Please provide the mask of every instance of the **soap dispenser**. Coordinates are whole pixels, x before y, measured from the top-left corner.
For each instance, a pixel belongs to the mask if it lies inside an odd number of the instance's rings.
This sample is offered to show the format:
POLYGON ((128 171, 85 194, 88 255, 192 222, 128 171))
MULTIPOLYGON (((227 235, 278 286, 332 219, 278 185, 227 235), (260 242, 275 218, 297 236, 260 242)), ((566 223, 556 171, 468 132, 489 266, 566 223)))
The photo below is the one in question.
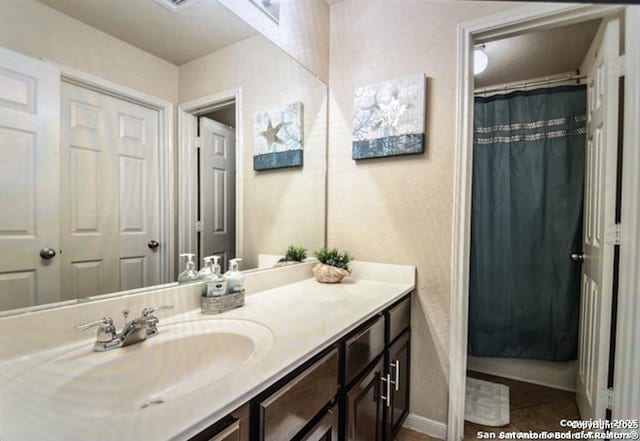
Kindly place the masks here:
POLYGON ((244 283, 245 277, 243 273, 239 270, 239 264, 242 260, 242 258, 235 258, 229 260, 229 269, 224 275, 226 279, 228 286, 229 292, 239 292, 244 290, 244 283))
POLYGON ((207 296, 221 296, 227 294, 227 282, 225 278, 221 272, 221 268, 218 262, 219 262, 220 256, 211 256, 214 262, 213 267, 213 276, 211 280, 207 283, 208 287, 207 296))
POLYGON ((187 283, 195 282, 199 281, 198 274, 195 269, 195 264, 193 260, 196 254, 188 253, 180 254, 180 257, 187 257, 186 268, 184 271, 179 274, 178 279, 178 283, 182 284, 187 283))
POLYGON ((204 267, 198 272, 198 277, 200 281, 204 282, 202 289, 202 295, 205 296, 209 295, 208 291, 209 283, 214 279, 214 275, 212 263, 214 256, 208 256, 203 258, 204 263, 204 267))

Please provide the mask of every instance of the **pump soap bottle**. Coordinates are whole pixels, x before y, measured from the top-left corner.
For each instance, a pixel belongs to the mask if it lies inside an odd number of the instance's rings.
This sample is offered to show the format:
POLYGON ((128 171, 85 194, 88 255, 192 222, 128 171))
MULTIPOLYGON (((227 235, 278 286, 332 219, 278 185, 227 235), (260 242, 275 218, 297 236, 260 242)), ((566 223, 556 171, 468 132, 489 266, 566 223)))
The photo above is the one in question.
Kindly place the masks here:
POLYGON ((219 262, 220 256, 212 256, 214 261, 213 268, 213 276, 211 280, 207 283, 208 287, 208 296, 224 296, 227 292, 227 282, 225 278, 221 272, 221 268, 218 262, 219 262))
POLYGON ((242 260, 242 258, 235 258, 229 260, 229 269, 224 275, 227 281, 229 293, 240 292, 244 290, 244 283, 245 277, 243 273, 239 270, 239 264, 242 260))
POLYGON ((180 273, 177 280, 179 284, 195 282, 199 281, 198 274, 195 269, 195 264, 193 260, 196 254, 188 253, 180 254, 180 257, 187 257, 186 268, 183 272, 180 273))
POLYGON ((209 284, 214 280, 214 275, 212 263, 214 256, 208 256, 203 258, 204 263, 204 267, 198 272, 198 277, 200 281, 204 282, 202 289, 202 296, 206 296, 211 295, 209 292, 209 284))

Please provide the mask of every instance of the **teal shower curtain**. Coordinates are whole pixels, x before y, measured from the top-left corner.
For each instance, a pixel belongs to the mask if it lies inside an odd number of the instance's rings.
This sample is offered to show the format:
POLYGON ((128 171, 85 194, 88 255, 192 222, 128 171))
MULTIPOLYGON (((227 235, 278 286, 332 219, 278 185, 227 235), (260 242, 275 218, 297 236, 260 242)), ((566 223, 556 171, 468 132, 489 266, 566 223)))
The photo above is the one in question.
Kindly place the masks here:
POLYGON ((475 98, 475 109, 469 311, 469 355, 481 356, 524 358, 563 361, 576 359, 577 349, 580 282, 580 265, 569 258, 571 254, 581 249, 585 139, 586 90, 584 86, 564 86, 525 92, 521 91, 487 98, 475 98))

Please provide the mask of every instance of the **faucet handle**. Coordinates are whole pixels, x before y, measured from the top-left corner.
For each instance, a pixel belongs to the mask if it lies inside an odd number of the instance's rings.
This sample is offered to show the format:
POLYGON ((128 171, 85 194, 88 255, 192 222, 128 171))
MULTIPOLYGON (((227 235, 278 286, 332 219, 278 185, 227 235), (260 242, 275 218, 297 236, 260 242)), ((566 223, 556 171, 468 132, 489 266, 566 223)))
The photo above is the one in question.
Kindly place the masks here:
POLYGON ((117 336, 116 327, 115 329, 114 323, 111 317, 106 316, 98 320, 93 321, 78 325, 74 327, 77 330, 84 331, 91 328, 98 326, 98 329, 96 339, 96 346, 100 343, 109 343, 115 340, 117 336))
POLYGON ((106 316, 98 320, 92 321, 74 326, 74 329, 81 331, 84 331, 93 327, 103 325, 109 326, 113 326, 113 319, 110 317, 106 316))
POLYGON ((174 306, 170 304, 171 305, 166 305, 150 307, 145 307, 142 312, 142 317, 147 317, 153 313, 158 310, 169 309, 173 309, 174 306))

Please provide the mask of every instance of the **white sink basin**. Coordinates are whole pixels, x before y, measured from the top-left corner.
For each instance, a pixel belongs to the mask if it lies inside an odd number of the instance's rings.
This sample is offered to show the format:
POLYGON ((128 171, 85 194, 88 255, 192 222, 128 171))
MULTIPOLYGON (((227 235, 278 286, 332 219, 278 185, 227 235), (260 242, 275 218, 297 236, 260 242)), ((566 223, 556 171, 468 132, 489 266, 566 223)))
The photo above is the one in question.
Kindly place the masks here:
POLYGON ((49 408, 56 408, 67 414, 76 414, 88 417, 103 417, 111 415, 128 414, 174 400, 223 380, 226 376, 238 372, 243 366, 254 363, 270 350, 273 340, 272 332, 264 326, 251 321, 227 319, 210 319, 160 326, 158 335, 143 342, 122 348, 100 353, 91 351, 91 345, 87 345, 41 364, 15 379, 9 387, 36 389, 40 397, 49 400, 49 408))

